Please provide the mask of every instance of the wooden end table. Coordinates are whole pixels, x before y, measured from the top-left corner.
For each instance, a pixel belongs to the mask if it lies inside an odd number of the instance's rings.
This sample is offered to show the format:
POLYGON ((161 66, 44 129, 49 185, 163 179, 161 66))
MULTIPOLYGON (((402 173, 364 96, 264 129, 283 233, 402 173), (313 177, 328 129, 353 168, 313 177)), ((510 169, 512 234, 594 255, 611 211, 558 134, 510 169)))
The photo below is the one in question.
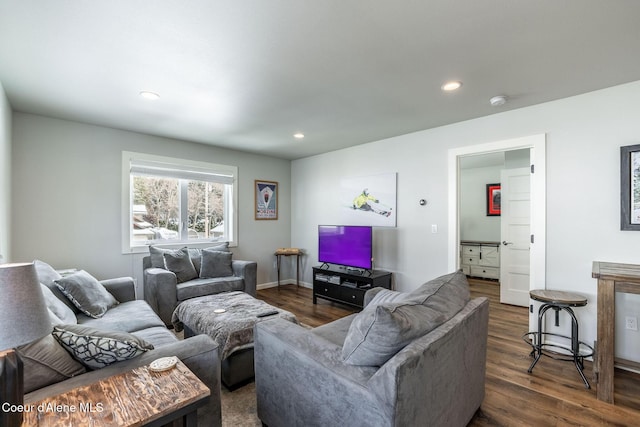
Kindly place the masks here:
POLYGON ((210 390, 180 360, 174 368, 163 372, 152 372, 145 366, 112 376, 85 386, 78 387, 67 392, 32 403, 24 403, 33 410, 24 413, 23 427, 63 427, 92 426, 96 427, 147 426, 162 426, 174 420, 182 418, 184 426, 195 427, 197 423, 197 409, 206 403, 210 395, 210 390))

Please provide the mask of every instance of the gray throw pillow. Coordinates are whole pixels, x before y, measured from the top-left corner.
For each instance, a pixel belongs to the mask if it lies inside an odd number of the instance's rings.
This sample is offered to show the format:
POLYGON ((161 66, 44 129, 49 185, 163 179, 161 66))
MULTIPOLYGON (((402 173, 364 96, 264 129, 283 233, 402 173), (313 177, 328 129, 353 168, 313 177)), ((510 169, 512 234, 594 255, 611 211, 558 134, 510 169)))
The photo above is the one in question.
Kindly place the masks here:
POLYGON ((228 277, 233 276, 232 261, 232 253, 208 249, 204 249, 202 252, 202 261, 200 275, 201 278, 207 278, 228 277))
POLYGON ((61 276, 53 267, 46 263, 42 261, 38 260, 33 261, 35 267, 38 278, 40 282, 48 286, 61 277, 61 276))
POLYGON ((118 302, 106 289, 100 282, 84 270, 82 270, 54 281, 60 290, 80 311, 93 318, 99 318, 103 316, 108 309, 118 304, 118 302))
POLYGON ((39 260, 34 260, 34 265, 36 269, 37 275, 40 283, 48 287, 56 297, 57 297, 75 313, 79 313, 78 309, 66 297, 58 288, 54 282, 62 277, 51 265, 39 260))
POLYGON ((153 349, 153 345, 140 338, 126 332, 104 331, 80 325, 62 325, 54 327, 53 336, 74 358, 90 369, 99 369, 117 362, 131 359, 140 355, 149 350, 153 349))
POLYGON ((16 349, 23 363, 24 381, 24 389, 25 393, 62 381, 79 374, 86 372, 85 367, 72 358, 70 354, 57 342, 50 333, 44 337, 31 343, 21 346, 16 349))
POLYGON ((198 277, 198 275, 189 255, 189 251, 187 247, 185 247, 178 250, 168 250, 163 253, 163 256, 166 269, 174 273, 177 279, 177 283, 182 283, 198 277))
POLYGON ((458 304, 463 303, 463 305, 469 301, 470 297, 470 293, 468 281, 466 275, 460 270, 456 271, 456 272, 441 276, 425 283, 415 290, 409 293, 413 295, 431 295, 439 291, 439 295, 446 295, 447 298, 456 300, 458 304), (447 284, 447 287, 441 290, 440 289, 443 284, 447 284))
POLYGON ((165 267, 163 254, 170 249, 161 248, 151 245, 149 247, 151 267, 154 268, 159 268, 166 269, 165 267))
POLYGON ((51 289, 43 284, 41 284, 41 289, 48 309, 64 324, 77 324, 77 319, 75 313, 62 301, 56 296, 54 294, 51 289))
MULTIPOLYGON (((189 248, 189 255, 199 277, 201 270, 202 249, 198 248, 189 248)), ((225 242, 205 249, 207 249, 219 251, 228 252, 228 242, 225 242)))
POLYGON ((434 279, 419 288, 420 292, 402 293, 391 291, 381 291, 372 300, 355 318, 350 326, 342 351, 343 360, 349 365, 380 366, 413 340, 428 333, 451 318, 466 305, 469 299, 469 291, 466 276, 463 280, 455 273, 434 279))

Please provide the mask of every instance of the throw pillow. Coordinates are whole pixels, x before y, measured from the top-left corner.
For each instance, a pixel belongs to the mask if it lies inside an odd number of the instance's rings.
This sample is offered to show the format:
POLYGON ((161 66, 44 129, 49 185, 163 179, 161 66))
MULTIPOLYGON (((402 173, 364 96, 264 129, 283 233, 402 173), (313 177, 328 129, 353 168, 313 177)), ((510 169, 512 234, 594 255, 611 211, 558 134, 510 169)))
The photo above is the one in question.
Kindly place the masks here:
POLYGON ((24 381, 24 389, 25 393, 59 382, 79 374, 86 372, 85 367, 72 358, 70 354, 57 342, 50 333, 44 337, 31 343, 21 346, 16 349, 23 363, 24 381))
POLYGON ((84 270, 82 270, 54 281, 60 290, 80 311, 93 318, 99 318, 103 316, 108 309, 118 304, 118 302, 106 289, 100 282, 84 270))
MULTIPOLYGON (((198 248, 189 248, 189 254, 199 277, 201 271, 201 267, 202 249, 198 248)), ((207 249, 219 251, 228 252, 228 242, 225 242, 205 249, 207 249)))
POLYGON ((377 303, 374 298, 354 319, 350 326, 343 345, 342 356, 345 363, 353 365, 376 366, 381 366, 389 359, 416 337, 423 335, 431 329, 431 325, 426 323, 427 316, 419 298, 411 298, 408 294, 404 294, 404 298, 398 297, 392 302, 377 303))
POLYGON ((62 323, 67 324, 77 324, 77 319, 75 313, 62 301, 56 296, 54 294, 50 288, 42 284, 41 283, 41 288, 47 307, 62 323))
POLYGON ((413 340, 428 333, 450 319, 465 306, 469 299, 468 283, 465 275, 463 280, 457 272, 428 282, 412 293, 402 293, 391 291, 381 291, 372 300, 355 318, 350 326, 342 351, 343 360, 349 365, 380 366, 413 340))
POLYGON ((170 249, 165 249, 150 245, 149 247, 151 267, 154 268, 160 268, 165 269, 164 259, 163 255, 164 253, 170 249))
POLYGON ((177 279, 177 283, 182 283, 198 277, 198 275, 189 255, 189 251, 187 247, 185 247, 178 250, 166 250, 163 254, 164 261, 166 269, 174 273, 177 279))
POLYGON ((77 308, 66 297, 56 286, 55 281, 62 277, 51 265, 39 260, 34 260, 34 264, 38 277, 40 283, 48 287, 56 297, 57 297, 75 313, 79 312, 77 308))
POLYGON ((38 260, 33 261, 35 267, 38 278, 40 282, 46 285, 53 283, 57 279, 61 278, 61 276, 53 267, 46 263, 42 261, 38 260))
POLYGON ((455 300, 457 305, 463 302, 465 304, 470 300, 470 293, 468 281, 465 274, 460 270, 456 271, 456 272, 441 276, 425 283, 415 290, 409 293, 413 295, 431 295, 437 292, 440 295, 445 296, 447 300, 455 300), (446 287, 441 289, 442 285, 447 285, 446 287))
POLYGON ((54 327, 53 336, 73 357, 90 369, 99 369, 119 361, 129 360, 140 355, 149 350, 153 349, 152 345, 144 340, 129 333, 112 331, 103 331, 93 328, 80 325, 63 325, 54 327))
POLYGON ((208 249, 204 249, 202 252, 202 259, 200 277, 205 278, 228 277, 233 276, 232 261, 232 253, 208 249))

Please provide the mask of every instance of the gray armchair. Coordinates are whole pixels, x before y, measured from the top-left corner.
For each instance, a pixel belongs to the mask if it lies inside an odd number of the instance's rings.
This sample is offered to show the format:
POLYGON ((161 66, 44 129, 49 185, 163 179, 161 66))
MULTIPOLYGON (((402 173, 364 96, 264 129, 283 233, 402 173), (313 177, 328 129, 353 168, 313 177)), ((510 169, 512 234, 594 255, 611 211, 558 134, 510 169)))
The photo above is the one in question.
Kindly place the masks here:
MULTIPOLYGON (((180 302, 191 298, 235 290, 243 291, 256 297, 257 263, 252 261, 235 260, 231 261, 231 272, 229 276, 206 278, 197 277, 180 283, 175 273, 163 268, 153 267, 151 255, 143 258, 144 298, 167 326, 171 326, 171 317, 174 310, 180 302)), ((201 268, 199 255, 201 251, 189 249, 189 252, 199 275, 201 268)))
MULTIPOLYGON (((345 352, 360 316, 368 309, 373 312, 375 307, 365 307, 362 313, 352 315, 312 330, 278 319, 257 323, 255 330, 255 375, 258 415, 262 422, 271 427, 288 426, 413 426, 466 426, 483 401, 484 393, 489 301, 485 298, 467 300, 459 311, 427 333, 415 338, 378 367, 345 362, 345 352)), ((406 309, 391 301, 375 301, 375 293, 390 292, 372 288, 364 302, 395 304, 395 312, 406 309)), ((434 313, 434 306, 424 309, 427 304, 441 305, 450 295, 440 299, 429 296, 424 299, 420 309, 434 313)), ((448 282, 463 280, 455 273, 446 277, 448 282)), ((378 337, 378 343, 385 341, 385 337, 378 337)), ((416 292, 404 296, 415 297, 416 292)))

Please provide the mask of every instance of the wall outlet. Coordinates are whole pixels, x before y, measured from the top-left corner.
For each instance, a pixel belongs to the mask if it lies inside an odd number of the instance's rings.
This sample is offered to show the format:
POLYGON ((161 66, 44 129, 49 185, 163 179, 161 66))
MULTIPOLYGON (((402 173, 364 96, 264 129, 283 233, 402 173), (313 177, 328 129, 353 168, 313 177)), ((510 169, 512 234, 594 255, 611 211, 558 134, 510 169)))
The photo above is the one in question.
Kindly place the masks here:
POLYGON ((638 328, 637 317, 631 316, 626 316, 625 319, 625 327, 627 330, 631 330, 638 331, 638 328))
POLYGON ((438 232, 438 228, 437 224, 432 224, 431 227, 431 231, 432 233, 436 233, 438 232))

